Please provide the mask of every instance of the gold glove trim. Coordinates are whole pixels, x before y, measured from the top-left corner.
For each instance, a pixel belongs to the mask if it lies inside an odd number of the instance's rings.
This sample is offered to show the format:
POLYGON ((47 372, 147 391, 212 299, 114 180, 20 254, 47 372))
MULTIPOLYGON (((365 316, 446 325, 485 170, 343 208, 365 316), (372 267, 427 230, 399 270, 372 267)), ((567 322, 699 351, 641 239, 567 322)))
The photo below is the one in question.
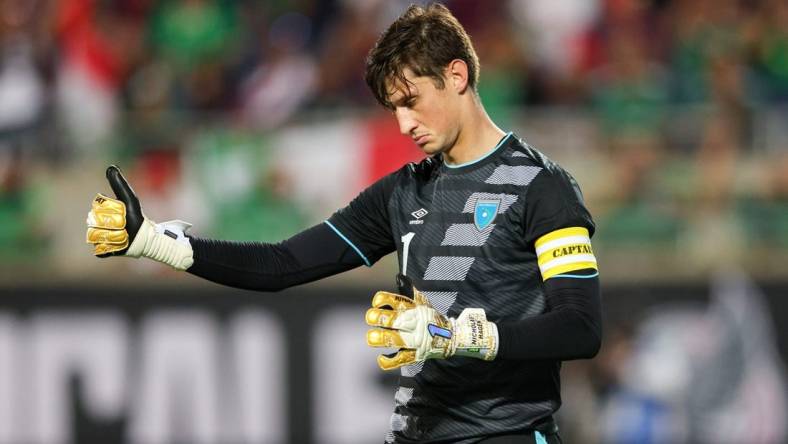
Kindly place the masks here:
POLYGON ((380 355, 377 358, 377 363, 382 370, 392 370, 403 366, 412 364, 416 359, 416 351, 411 349, 402 349, 392 356, 380 355))
POLYGON ((100 244, 94 244, 94 255, 98 256, 113 253, 125 249, 129 244, 122 245, 100 244))
POLYGON ((88 227, 87 232, 87 243, 96 244, 103 243, 101 244, 118 245, 128 245, 128 235, 126 230, 112 230, 88 227))
POLYGON ((372 298, 372 307, 366 311, 365 319, 368 325, 383 328, 372 329, 367 332, 367 344, 373 347, 398 349, 396 353, 378 356, 377 361, 380 369, 389 370, 416 363, 431 358, 448 356, 452 344, 451 339, 423 332, 426 336, 415 333, 413 329, 416 324, 420 325, 430 323, 442 328, 450 330, 452 326, 448 319, 436 312, 425 295, 414 288, 413 299, 397 294, 384 291, 377 292, 372 298))
POLYGON ((105 255, 124 250, 129 246, 129 237, 126 229, 126 208, 123 202, 98 193, 92 202, 90 211, 87 218, 86 242, 94 246, 94 255, 98 256, 105 255))
POLYGON ((384 291, 378 291, 374 296, 372 302, 372 308, 385 308, 389 307, 394 310, 399 311, 415 308, 416 305, 414 300, 404 296, 384 291))
POLYGON ((126 228, 126 208, 124 203, 120 201, 103 195, 98 193, 93 200, 88 219, 88 225, 91 227, 117 230, 126 228))
POLYGON ((407 345, 399 332, 392 330, 372 329, 367 332, 367 343, 369 346, 376 347, 393 348, 406 347, 407 345))
POLYGON ((392 328, 400 312, 391 310, 372 308, 367 310, 365 318, 368 325, 388 328, 392 328))

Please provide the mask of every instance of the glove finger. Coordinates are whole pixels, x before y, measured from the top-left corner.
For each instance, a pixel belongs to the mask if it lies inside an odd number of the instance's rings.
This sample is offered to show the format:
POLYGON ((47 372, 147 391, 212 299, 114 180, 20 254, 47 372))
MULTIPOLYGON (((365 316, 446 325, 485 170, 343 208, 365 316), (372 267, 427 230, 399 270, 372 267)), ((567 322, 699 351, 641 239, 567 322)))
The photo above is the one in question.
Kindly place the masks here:
POLYGON ((372 308, 388 308, 399 311, 415 308, 415 304, 413 300, 404 296, 384 291, 378 291, 374 296, 372 302, 372 308))
POLYGON ((401 312, 392 310, 373 308, 367 310, 365 317, 367 324, 371 326, 376 326, 389 328, 393 327, 395 321, 401 312))
POLYGON ((141 225, 144 218, 139 201, 135 193, 117 166, 111 164, 106 171, 106 177, 116 197, 125 204, 127 213, 126 217, 127 227, 130 239, 133 240, 141 225))
POLYGON ((398 331, 381 329, 369 329, 366 337, 368 345, 374 347, 395 348, 408 347, 409 345, 398 331))
POLYGON ((114 255, 115 253, 123 251, 128 248, 128 242, 121 245, 115 245, 103 243, 94 245, 94 255, 101 258, 108 257, 114 255))
POLYGON ((416 362, 416 351, 411 349, 400 349, 397 353, 386 355, 379 355, 377 358, 377 363, 382 370, 392 370, 403 366, 412 364, 416 362))
POLYGON ((86 233, 86 242, 92 244, 128 245, 128 233, 124 230, 112 230, 89 227, 86 233))
POLYGON ((131 187, 117 166, 111 164, 106 171, 106 177, 116 197, 120 200, 127 204, 130 204, 137 199, 136 195, 131 187))
POLYGON ((120 201, 103 195, 99 193, 95 197, 91 205, 91 210, 88 214, 87 225, 91 227, 113 229, 121 229, 125 228, 126 222, 126 208, 124 203, 120 201))

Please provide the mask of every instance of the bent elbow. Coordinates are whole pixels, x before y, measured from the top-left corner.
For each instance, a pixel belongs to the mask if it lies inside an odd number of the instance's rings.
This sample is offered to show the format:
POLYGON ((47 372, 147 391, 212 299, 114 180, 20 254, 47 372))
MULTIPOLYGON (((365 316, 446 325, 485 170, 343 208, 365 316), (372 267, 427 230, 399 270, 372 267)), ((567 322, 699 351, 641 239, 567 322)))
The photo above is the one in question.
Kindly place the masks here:
POLYGON ((601 348, 601 343, 602 343, 600 335, 593 331, 588 333, 588 339, 583 349, 583 355, 580 359, 591 359, 595 357, 599 352, 601 348))
POLYGON ((576 359, 592 359, 599 353, 602 343, 602 330, 600 324, 597 320, 578 313, 578 322, 579 332, 577 347, 577 355, 576 359))

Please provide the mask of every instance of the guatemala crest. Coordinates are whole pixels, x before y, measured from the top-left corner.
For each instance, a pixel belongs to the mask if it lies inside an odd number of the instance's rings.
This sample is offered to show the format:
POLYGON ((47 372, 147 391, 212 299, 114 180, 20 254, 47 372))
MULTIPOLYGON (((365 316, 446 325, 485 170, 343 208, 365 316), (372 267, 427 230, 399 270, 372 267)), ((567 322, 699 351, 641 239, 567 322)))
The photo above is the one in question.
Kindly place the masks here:
POLYGON ((493 222, 497 214, 501 200, 499 199, 477 199, 474 211, 474 224, 479 231, 483 230, 493 222))

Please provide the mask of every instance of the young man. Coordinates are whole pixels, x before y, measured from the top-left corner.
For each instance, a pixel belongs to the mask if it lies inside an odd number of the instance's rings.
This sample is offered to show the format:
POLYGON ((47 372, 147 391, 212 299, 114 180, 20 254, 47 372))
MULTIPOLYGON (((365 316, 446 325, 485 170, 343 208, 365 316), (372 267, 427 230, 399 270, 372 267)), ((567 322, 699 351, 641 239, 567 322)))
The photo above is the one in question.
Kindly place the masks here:
POLYGON ((398 348, 398 352, 378 357, 382 369, 402 368, 387 443, 560 443, 553 415, 560 405, 559 369, 562 360, 594 357, 601 344, 601 323, 598 273, 589 238, 595 229, 575 181, 564 170, 511 133, 500 130, 487 116, 476 92, 480 65, 466 32, 444 6, 411 7, 384 32, 367 59, 366 79, 378 101, 393 112, 402 133, 408 136, 430 157, 419 163, 407 165, 376 182, 326 221, 278 244, 224 242, 183 235, 188 225, 179 221, 156 224, 144 216, 136 196, 116 167, 107 169, 107 176, 118 200, 98 195, 88 218, 88 242, 94 244, 96 256, 145 256, 225 285, 272 292, 373 263, 395 250, 400 258, 400 291, 408 296, 377 292, 365 320, 374 327, 366 336, 370 346, 398 348))

